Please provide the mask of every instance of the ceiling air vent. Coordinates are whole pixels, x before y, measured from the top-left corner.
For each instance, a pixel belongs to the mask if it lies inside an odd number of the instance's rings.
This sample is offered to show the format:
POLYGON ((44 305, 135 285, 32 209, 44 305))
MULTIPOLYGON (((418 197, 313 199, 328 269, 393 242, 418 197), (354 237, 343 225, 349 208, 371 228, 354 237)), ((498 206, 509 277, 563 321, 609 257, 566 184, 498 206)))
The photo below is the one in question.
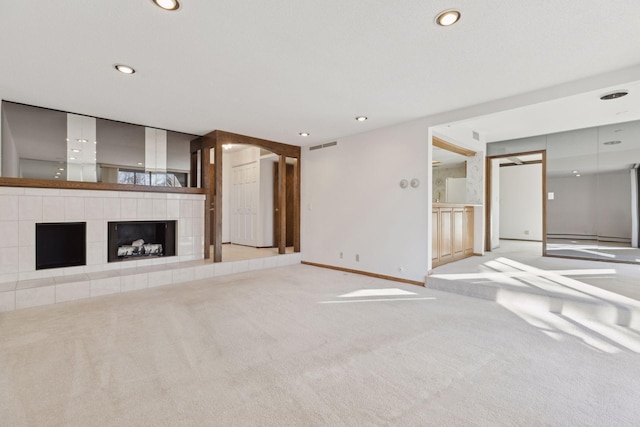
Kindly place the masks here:
POLYGON ((478 132, 477 131, 473 131, 473 139, 477 141, 480 141, 480 136, 478 132))
POLYGON ((337 141, 332 141, 334 142, 331 142, 319 145, 309 147, 310 152, 311 151, 329 147, 335 146, 337 145, 337 141))

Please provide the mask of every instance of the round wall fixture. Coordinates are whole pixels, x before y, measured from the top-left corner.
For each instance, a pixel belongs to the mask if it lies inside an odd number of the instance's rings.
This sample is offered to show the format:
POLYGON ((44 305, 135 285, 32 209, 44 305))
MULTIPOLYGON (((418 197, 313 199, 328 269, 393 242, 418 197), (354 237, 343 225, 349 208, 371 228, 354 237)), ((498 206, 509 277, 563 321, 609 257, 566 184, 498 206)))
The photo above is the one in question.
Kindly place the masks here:
POLYGON ((404 189, 408 187, 409 183, 407 179, 402 179, 399 184, 402 189, 404 189))
POLYGON ((412 188, 418 188, 420 184, 420 183, 419 179, 415 178, 411 180, 410 184, 412 188))
POLYGON ((627 90, 616 90, 616 91, 605 94, 600 97, 601 100, 610 100, 620 98, 629 94, 627 90))

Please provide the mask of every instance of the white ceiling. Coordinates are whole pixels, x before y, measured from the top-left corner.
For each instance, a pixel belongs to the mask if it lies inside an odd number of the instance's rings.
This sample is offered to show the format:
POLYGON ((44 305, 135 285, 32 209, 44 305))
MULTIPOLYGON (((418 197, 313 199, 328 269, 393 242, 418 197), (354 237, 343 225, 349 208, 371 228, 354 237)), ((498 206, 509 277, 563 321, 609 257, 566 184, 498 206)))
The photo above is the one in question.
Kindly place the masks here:
POLYGON ((640 28, 640 4, 637 0, 491 1, 459 0, 454 3, 432 0, 374 1, 241 1, 184 0, 178 13, 157 9, 150 0, 118 0, 91 2, 84 0, 51 1, 21 0, 0 3, 0 95, 3 99, 199 135, 218 129, 299 145, 313 144, 421 117, 520 94, 637 65, 640 57, 640 28), (438 27, 432 22, 437 12, 455 6, 462 11, 462 21, 450 28, 438 27), (128 63, 138 70, 132 77, 120 74, 112 69, 114 63, 128 63), (356 123, 357 115, 367 115, 371 120, 356 123), (297 136, 302 130, 312 134, 305 139, 297 136))
POLYGON ((609 87, 548 101, 470 119, 437 128, 442 134, 457 128, 482 132, 489 143, 494 142, 548 134, 611 124, 640 120, 640 81, 636 81, 621 86, 609 87), (623 89, 628 91, 629 95, 616 99, 603 101, 599 98, 610 91, 623 89))

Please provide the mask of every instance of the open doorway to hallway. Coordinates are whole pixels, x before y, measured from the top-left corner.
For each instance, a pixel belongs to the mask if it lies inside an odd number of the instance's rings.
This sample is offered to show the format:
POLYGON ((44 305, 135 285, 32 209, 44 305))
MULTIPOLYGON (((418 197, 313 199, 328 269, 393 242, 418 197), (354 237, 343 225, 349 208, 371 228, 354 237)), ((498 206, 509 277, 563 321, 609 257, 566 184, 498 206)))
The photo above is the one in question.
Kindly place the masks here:
POLYGON ((487 157, 486 162, 487 173, 486 188, 487 197, 486 210, 487 225, 485 239, 485 251, 497 250, 505 240, 514 241, 530 242, 529 247, 535 246, 538 254, 543 254, 546 236, 546 151, 534 151, 520 153, 487 157))

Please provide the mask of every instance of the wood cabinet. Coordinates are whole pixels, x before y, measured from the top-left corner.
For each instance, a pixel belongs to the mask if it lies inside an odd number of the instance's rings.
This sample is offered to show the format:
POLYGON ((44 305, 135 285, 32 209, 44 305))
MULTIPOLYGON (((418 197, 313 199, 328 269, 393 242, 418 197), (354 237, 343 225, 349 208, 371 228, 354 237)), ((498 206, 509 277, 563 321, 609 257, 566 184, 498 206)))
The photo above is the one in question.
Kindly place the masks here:
POLYGON ((474 237, 474 206, 456 205, 439 203, 434 205, 432 211, 432 265, 434 267, 471 256, 473 255, 474 237))

